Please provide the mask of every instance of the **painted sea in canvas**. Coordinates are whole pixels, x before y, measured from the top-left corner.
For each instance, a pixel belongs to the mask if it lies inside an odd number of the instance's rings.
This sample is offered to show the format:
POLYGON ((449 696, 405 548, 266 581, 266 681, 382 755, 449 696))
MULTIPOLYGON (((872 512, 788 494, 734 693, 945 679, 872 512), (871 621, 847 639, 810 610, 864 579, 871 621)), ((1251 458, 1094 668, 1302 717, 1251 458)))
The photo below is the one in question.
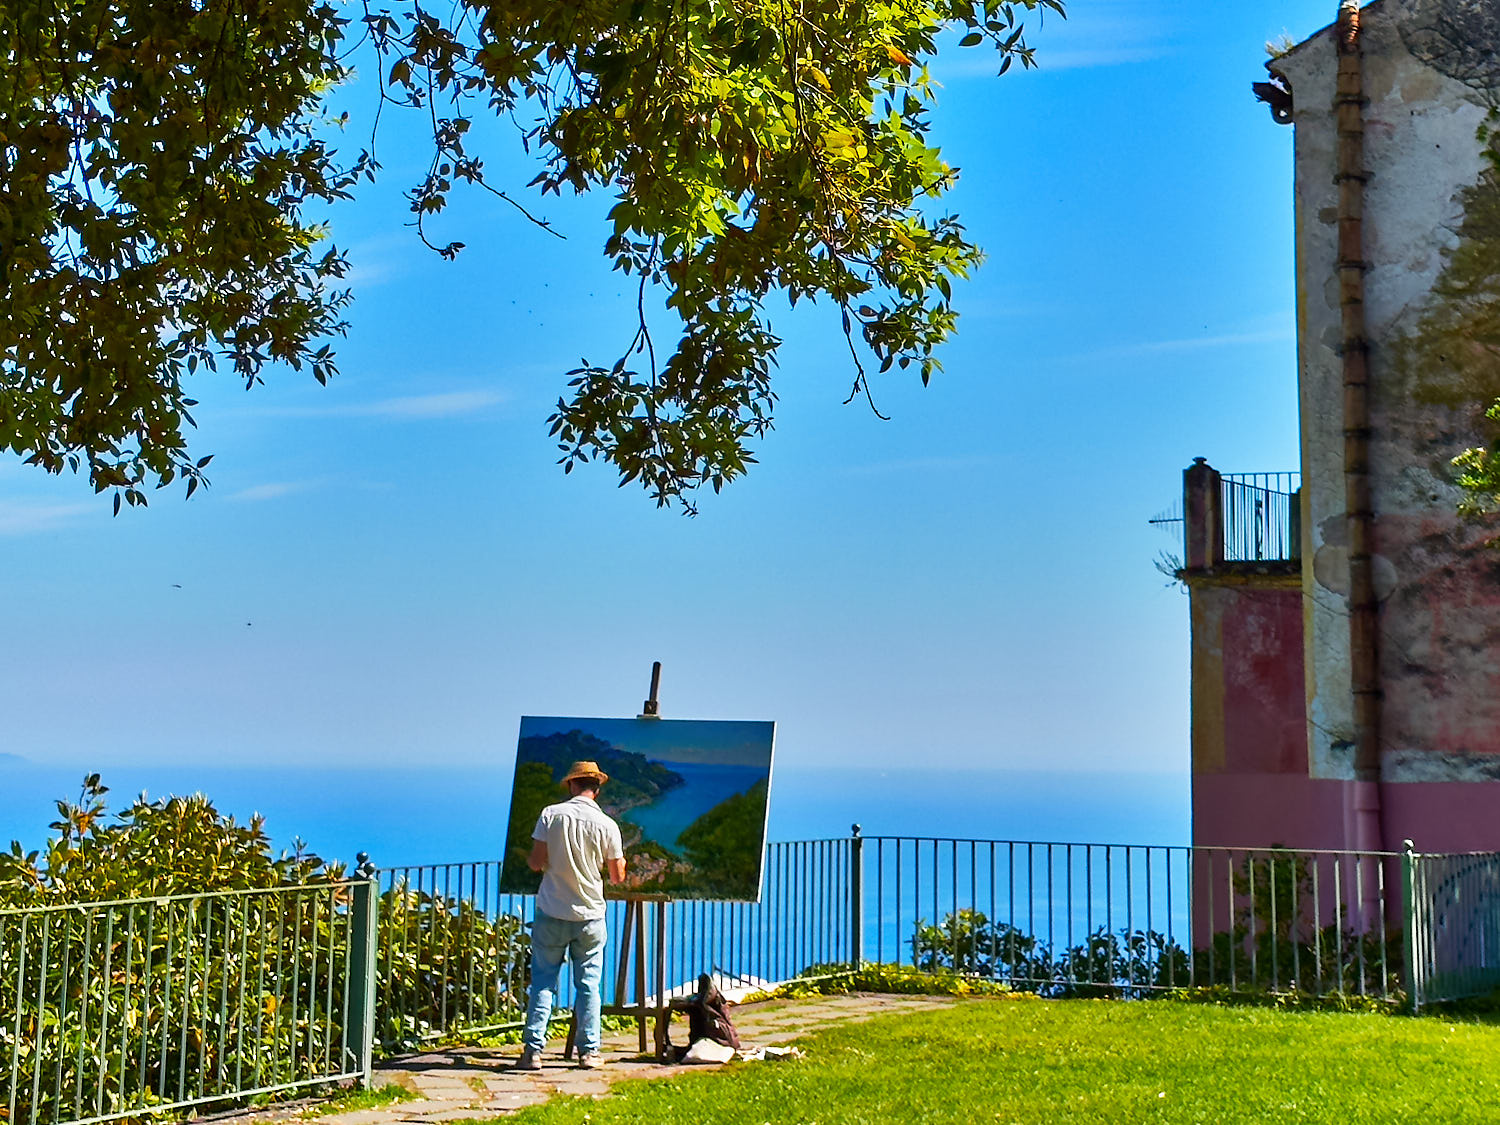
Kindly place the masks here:
POLYGON ((537 817, 545 806, 560 799, 560 781, 573 761, 594 760, 610 778, 599 794, 600 806, 620 824, 627 860, 627 891, 691 900, 756 901, 759 897, 766 832, 774 736, 772 722, 552 717, 522 717, 501 880, 505 891, 534 893, 540 877, 525 866, 537 817))

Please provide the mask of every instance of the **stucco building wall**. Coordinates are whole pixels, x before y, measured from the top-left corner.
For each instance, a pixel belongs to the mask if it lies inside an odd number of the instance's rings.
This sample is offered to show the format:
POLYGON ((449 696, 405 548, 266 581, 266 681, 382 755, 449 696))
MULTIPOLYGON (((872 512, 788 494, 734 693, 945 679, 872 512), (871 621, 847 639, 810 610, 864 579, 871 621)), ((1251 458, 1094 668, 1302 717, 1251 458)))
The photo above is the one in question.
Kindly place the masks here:
POLYGON ((1187 563, 1193 603, 1194 841, 1203 845, 1349 848, 1371 843, 1367 828, 1377 807, 1380 841, 1391 850, 1409 838, 1428 851, 1500 850, 1500 550, 1489 547, 1500 523, 1460 519, 1453 457, 1500 434, 1483 409, 1500 395, 1500 151, 1479 135, 1491 105, 1500 105, 1500 3, 1495 0, 1379 0, 1361 9, 1364 314, 1369 364, 1369 447, 1381 702, 1379 782, 1355 779, 1345 455, 1344 321, 1340 304, 1336 28, 1330 25, 1271 66, 1292 93, 1301 489, 1301 581, 1248 588, 1208 560, 1187 563))
MULTIPOLYGON (((1482 403, 1444 367, 1442 342, 1430 338, 1435 291, 1464 235, 1467 214, 1489 168, 1475 134, 1486 118, 1486 96, 1497 87, 1476 44, 1500 49, 1500 6, 1457 0, 1382 0, 1362 12, 1366 188, 1364 217, 1365 313, 1370 350, 1372 486, 1375 516, 1375 582, 1381 604, 1382 780, 1390 785, 1500 779, 1500 555, 1482 546, 1496 528, 1459 521, 1451 459, 1482 439, 1482 403)), ((1310 778, 1353 779, 1343 415, 1342 327, 1338 281, 1338 194, 1334 105, 1337 53, 1331 27, 1276 62, 1293 93, 1299 373, 1304 503, 1304 641, 1310 778)), ((1388 844, 1399 842, 1415 793, 1387 801, 1388 844)))
POLYGON ((1319 830, 1328 800, 1308 788, 1306 727, 1303 721, 1303 694, 1301 590, 1295 579, 1251 578, 1228 581, 1222 578, 1191 580, 1193 796, 1194 843, 1200 846, 1241 846, 1256 840, 1307 848, 1336 846, 1337 833, 1319 830))

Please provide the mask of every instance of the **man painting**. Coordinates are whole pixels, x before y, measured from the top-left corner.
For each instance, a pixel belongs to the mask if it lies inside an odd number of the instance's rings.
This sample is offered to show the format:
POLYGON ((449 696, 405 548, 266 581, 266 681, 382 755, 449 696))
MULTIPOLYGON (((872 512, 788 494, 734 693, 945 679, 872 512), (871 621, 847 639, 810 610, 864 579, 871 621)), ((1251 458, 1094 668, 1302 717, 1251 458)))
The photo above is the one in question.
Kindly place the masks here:
POLYGON ((606 932, 602 871, 616 884, 625 878, 625 861, 619 827, 597 804, 597 793, 608 778, 593 761, 575 761, 562 782, 571 799, 544 808, 533 831, 528 867, 543 874, 532 929, 532 973, 523 1049, 517 1068, 537 1071, 564 957, 571 961, 576 990, 574 1013, 579 1066, 593 1070, 601 1066, 600 1041, 601 980, 606 932))

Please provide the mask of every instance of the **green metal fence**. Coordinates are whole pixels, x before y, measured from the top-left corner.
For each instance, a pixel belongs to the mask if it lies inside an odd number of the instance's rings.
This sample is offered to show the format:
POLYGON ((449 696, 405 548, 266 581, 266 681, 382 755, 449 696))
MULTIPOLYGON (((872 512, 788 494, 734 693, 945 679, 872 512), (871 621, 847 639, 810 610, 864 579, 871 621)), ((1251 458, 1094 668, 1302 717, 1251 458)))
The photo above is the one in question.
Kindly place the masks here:
POLYGON ((499 893, 499 861, 385 868, 380 874, 378 947, 375 951, 379 984, 373 1029, 376 1051, 386 1055, 398 1054, 452 1033, 475 1034, 520 1026, 524 1016, 529 975, 530 945, 527 929, 534 909, 530 897, 499 893))
MULTIPOLYGON (((445 1036, 519 1028, 524 1020, 530 964, 529 928, 535 912, 535 897, 499 892, 501 861, 385 867, 380 872, 379 992, 375 1033, 377 1051, 393 1054, 445 1036)), ((653 904, 652 922, 635 935, 642 963, 661 966, 666 979, 659 987, 652 974, 619 976, 625 929, 625 902, 608 903, 608 943, 603 974, 607 994, 633 1005, 663 989, 693 992, 699 972, 717 970, 727 978, 744 982, 789 980, 817 963, 849 963, 858 944, 858 921, 851 908, 852 843, 847 839, 770 843, 765 851, 760 902, 677 901, 653 904)), ((565 967, 561 995, 571 995, 571 982, 565 967)))
POLYGON ((1414 940, 1410 943, 1405 971, 1413 1007, 1449 1000, 1488 994, 1500 986, 1500 853, 1425 854, 1413 852, 1409 841, 1406 856, 1406 908, 1414 940))
POLYGON ((369 947, 371 884, 363 882, 236 891, 60 906, 0 910, 0 1109, 9 1125, 98 1122, 368 1075, 369 1034, 345 1030, 368 1025, 370 966, 355 950, 369 947))
MULTIPOLYGON (((760 903, 663 903, 639 953, 650 962, 664 949, 668 989, 709 969, 732 978, 777 981, 867 959, 985 976, 1045 994, 1136 996, 1203 984, 1236 991, 1360 994, 1420 1006, 1500 988, 1500 854, 1451 855, 1180 848, 861 836, 775 844, 768 848, 760 903)), ((532 899, 499 894, 497 864, 458 864, 377 870, 366 862, 344 882, 58 906, 0 909, 0 1125, 85 1125, 369 1076, 374 1053, 396 1054, 441 1036, 518 1024, 524 1008, 532 899)), ((608 982, 614 978, 622 944, 618 909, 612 916, 608 982)), ((647 981, 626 982, 631 1002, 646 995, 647 981)))

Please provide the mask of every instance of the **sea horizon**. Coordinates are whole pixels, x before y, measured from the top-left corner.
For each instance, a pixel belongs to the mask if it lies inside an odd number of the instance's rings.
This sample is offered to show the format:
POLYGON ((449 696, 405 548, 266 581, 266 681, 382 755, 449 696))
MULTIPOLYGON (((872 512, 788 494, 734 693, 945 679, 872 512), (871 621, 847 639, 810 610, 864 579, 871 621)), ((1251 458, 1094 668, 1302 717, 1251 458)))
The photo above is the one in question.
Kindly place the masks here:
MULTIPOLYGON (((18 840, 25 852, 44 846, 60 800, 76 802, 85 773, 100 771, 110 813, 120 812, 144 790, 149 799, 202 792, 223 813, 244 824, 252 814, 262 815, 274 851, 293 850, 298 839, 322 858, 352 863, 361 851, 381 866, 497 859, 503 851, 513 764, 509 761, 481 764, 445 763, 429 766, 234 765, 183 763, 86 767, 75 762, 47 763, 0 755, 0 848, 18 840)), ((1189 842, 1189 782, 1187 774, 1039 770, 789 765, 778 762, 771 776, 768 840, 844 838, 858 822, 862 835, 1162 845, 1181 845, 1189 842)))

